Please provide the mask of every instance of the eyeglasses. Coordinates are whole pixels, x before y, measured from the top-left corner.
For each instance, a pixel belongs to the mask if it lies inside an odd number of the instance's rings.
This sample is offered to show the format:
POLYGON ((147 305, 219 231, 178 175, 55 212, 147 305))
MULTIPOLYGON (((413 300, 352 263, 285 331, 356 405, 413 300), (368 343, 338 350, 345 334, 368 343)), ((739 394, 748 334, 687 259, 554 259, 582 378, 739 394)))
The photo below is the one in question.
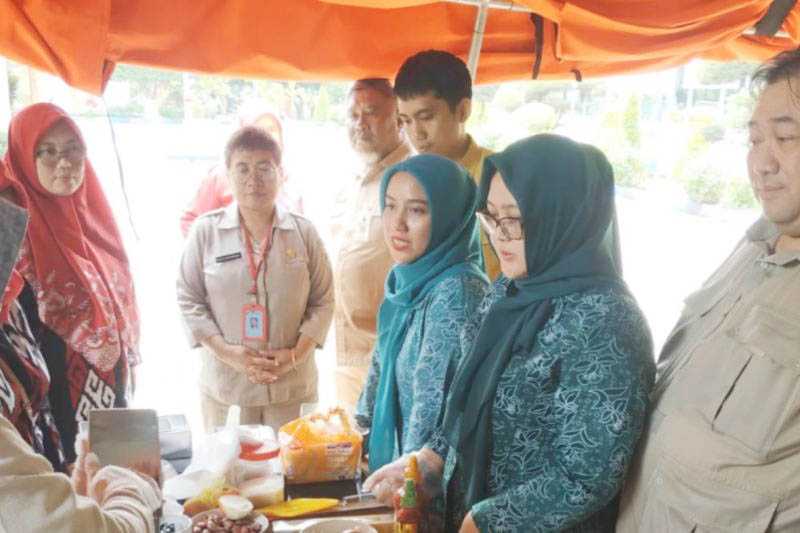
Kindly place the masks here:
POLYGON ((256 178, 262 181, 273 181, 277 179, 279 174, 278 168, 276 166, 269 164, 265 164, 252 167, 242 166, 233 168, 234 177, 238 180, 244 182, 252 175, 256 178))
POLYGON ((486 211, 478 211, 477 216, 487 232, 497 235, 498 231, 507 240, 519 240, 523 239, 524 233, 522 225, 522 219, 519 217, 509 217, 497 218, 486 211))
POLYGON ((77 164, 83 161, 87 152, 84 147, 80 145, 71 145, 62 150, 58 150, 53 146, 49 146, 40 149, 35 152, 35 157, 43 162, 46 166, 55 166, 64 158, 73 164, 77 164))

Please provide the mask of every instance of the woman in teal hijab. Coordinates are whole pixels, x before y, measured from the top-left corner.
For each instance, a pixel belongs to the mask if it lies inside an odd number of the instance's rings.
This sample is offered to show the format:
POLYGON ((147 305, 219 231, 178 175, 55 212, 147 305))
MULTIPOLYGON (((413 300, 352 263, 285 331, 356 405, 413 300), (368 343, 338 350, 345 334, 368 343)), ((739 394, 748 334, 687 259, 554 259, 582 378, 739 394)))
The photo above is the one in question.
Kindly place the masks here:
MULTIPOLYGON (((497 283, 475 344, 455 373, 441 424, 418 456, 423 471, 440 475, 446 505, 446 531, 613 531, 616 498, 642 429, 655 372, 650 334, 643 316, 621 276, 612 169, 601 151, 556 135, 538 135, 512 144, 504 151, 486 158, 479 192, 481 212, 505 275, 497 283)), ((394 486, 393 468, 388 467, 369 479, 365 487, 382 492, 380 485, 394 486)))
POLYGON ((370 469, 374 470, 390 462, 402 453, 419 449, 429 439, 443 408, 447 376, 452 376, 458 363, 470 348, 478 329, 480 316, 476 309, 489 293, 489 284, 480 267, 480 244, 476 217, 477 189, 469 175, 460 166, 445 158, 433 155, 419 155, 391 167, 383 176, 380 189, 380 202, 386 243, 396 264, 387 277, 385 295, 378 317, 378 338, 366 384, 358 403, 356 416, 360 425, 371 429, 368 444, 370 469))

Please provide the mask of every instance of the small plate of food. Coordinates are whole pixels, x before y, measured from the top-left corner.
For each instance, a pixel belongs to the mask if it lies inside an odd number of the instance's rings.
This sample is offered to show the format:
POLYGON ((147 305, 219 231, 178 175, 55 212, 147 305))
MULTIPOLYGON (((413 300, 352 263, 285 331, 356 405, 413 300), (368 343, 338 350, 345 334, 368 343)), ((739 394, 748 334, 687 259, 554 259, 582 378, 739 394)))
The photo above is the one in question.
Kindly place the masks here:
POLYGON ((200 513, 194 516, 192 520, 192 533, 266 533, 270 531, 270 523, 266 517, 252 512, 253 508, 252 503, 248 500, 239 496, 227 495, 219 498, 220 508, 200 513))

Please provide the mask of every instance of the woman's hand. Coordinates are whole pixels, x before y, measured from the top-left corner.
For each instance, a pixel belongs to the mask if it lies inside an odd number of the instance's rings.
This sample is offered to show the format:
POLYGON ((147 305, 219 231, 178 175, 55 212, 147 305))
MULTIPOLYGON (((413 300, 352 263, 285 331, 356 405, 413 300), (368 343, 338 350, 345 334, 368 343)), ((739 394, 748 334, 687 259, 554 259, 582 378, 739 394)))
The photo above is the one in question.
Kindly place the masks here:
POLYGON ((243 373, 247 372, 248 368, 254 360, 262 359, 263 355, 256 350, 250 347, 242 345, 234 345, 225 343, 228 345, 217 353, 219 358, 226 364, 238 371, 243 373))
POLYGON ((75 448, 77 457, 72 470, 70 481, 76 493, 82 496, 87 496, 92 480, 101 467, 98 457, 93 453, 90 452, 88 439, 85 434, 80 434, 76 437, 75 448))
POLYGON ((404 471, 408 463, 410 455, 407 454, 388 464, 382 467, 370 475, 365 481, 363 485, 363 489, 368 492, 372 492, 378 501, 389 507, 393 507, 393 495, 404 485, 404 471))
POLYGON ((481 533, 477 526, 473 519, 471 512, 465 517, 459 530, 459 533, 481 533))
POLYGON ((114 466, 106 466, 99 470, 89 484, 87 496, 91 498, 103 508, 119 505, 121 499, 139 503, 145 506, 145 511, 149 513, 143 518, 147 519, 161 507, 162 497, 161 492, 155 481, 147 476, 131 470, 114 466))
MULTIPOLYGON (((404 485, 404 472, 411 454, 406 454, 395 461, 382 467, 368 477, 364 483, 364 491, 371 491, 382 504, 392 507, 393 503, 393 496, 404 485)), ((428 448, 424 448, 416 453, 422 483, 421 489, 425 498, 430 499, 441 491, 441 481, 444 463, 441 457, 428 448)))
POLYGON ((317 343, 302 333, 295 347, 273 350, 268 350, 263 358, 251 360, 247 370, 248 377, 253 383, 272 384, 285 375, 295 370, 312 356, 317 343))
POLYGON ((256 359, 263 358, 264 354, 260 353, 256 350, 247 346, 241 345, 230 344, 220 335, 215 335, 201 340, 201 344, 213 352, 219 360, 236 370, 242 373, 246 373, 248 367, 252 360, 256 359))
POLYGON ((250 381, 257 384, 270 384, 274 383, 282 376, 292 370, 292 360, 297 357, 293 353, 294 348, 286 348, 288 349, 272 350, 266 352, 265 356, 260 358, 250 360, 246 369, 247 374, 250 381))

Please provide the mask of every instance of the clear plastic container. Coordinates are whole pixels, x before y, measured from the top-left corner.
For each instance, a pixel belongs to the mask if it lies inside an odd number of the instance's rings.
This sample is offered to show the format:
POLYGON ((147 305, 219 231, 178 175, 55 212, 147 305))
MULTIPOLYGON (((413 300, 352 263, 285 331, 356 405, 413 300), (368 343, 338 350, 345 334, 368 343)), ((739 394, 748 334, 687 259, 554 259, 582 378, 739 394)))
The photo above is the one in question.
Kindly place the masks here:
POLYGON ((235 485, 254 479, 278 475, 282 476, 282 468, 279 455, 279 446, 273 429, 268 426, 252 426, 239 426, 240 452, 230 471, 230 481, 235 485))
POLYGON ((235 462, 232 469, 233 474, 231 480, 235 486, 247 481, 253 479, 266 477, 276 475, 282 477, 282 468, 279 457, 276 454, 275 458, 259 461, 250 460, 238 458, 235 462))

